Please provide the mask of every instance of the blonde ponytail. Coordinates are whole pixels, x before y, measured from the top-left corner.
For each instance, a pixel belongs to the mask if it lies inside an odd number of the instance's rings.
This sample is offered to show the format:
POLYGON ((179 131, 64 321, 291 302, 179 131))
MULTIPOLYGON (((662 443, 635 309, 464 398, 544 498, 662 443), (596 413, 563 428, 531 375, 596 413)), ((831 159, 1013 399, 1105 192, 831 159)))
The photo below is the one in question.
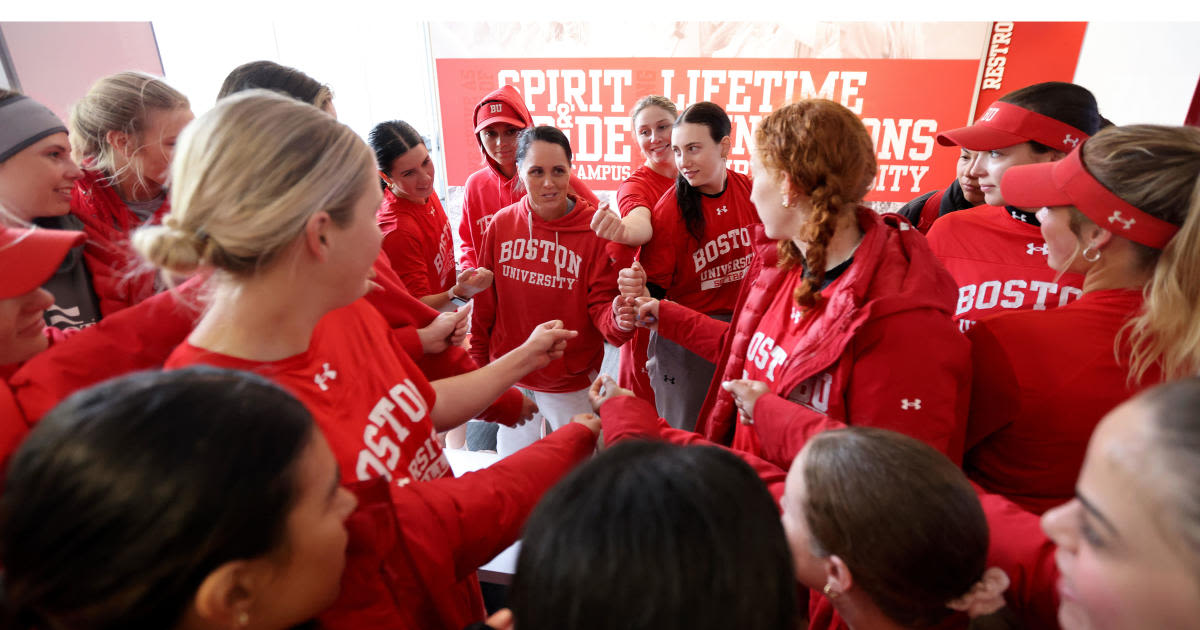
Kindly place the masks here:
POLYGON ((136 249, 154 266, 173 273, 186 273, 207 266, 239 276, 248 276, 271 264, 302 232, 310 216, 326 211, 336 226, 349 225, 355 203, 375 180, 374 157, 364 142, 350 129, 314 106, 265 90, 248 90, 222 100, 182 133, 171 169, 170 209, 161 226, 140 227, 131 238, 136 249))

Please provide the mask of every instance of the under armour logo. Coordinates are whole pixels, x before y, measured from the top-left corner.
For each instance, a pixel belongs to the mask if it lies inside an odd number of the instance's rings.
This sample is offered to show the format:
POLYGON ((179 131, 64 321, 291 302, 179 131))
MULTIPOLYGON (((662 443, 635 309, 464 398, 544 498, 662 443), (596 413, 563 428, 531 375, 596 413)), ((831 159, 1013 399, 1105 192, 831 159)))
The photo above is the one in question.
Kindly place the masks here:
POLYGON ((727 206, 723 206, 715 210, 718 215, 721 215, 728 211, 728 210, 727 206))
POLYGON ((901 409, 904 410, 914 409, 919 410, 921 409, 921 399, 914 399, 910 401, 910 400, 906 398, 901 400, 901 409))
POLYGON ((1136 220, 1135 218, 1123 219, 1121 211, 1118 210, 1113 212, 1113 214, 1108 217, 1108 223, 1121 223, 1124 230, 1129 230, 1135 224, 1136 220))
POLYGON ((797 309, 793 307, 791 311, 790 317, 793 323, 799 323, 801 318, 801 312, 797 309))
POLYGON ((1046 245, 1037 246, 1033 243, 1027 243, 1027 254, 1032 255, 1036 252, 1038 252, 1044 255, 1048 254, 1046 245))
POLYGON ((1070 134, 1066 134, 1063 140, 1063 144, 1065 145, 1069 144, 1073 147, 1077 146, 1080 140, 1071 136, 1070 134))
POLYGON ((993 107, 990 108, 981 116, 980 121, 989 121, 993 119, 1000 109, 993 107))
POLYGON ((676 381, 675 377, 668 376, 664 374, 663 377, 664 382, 674 385, 676 381))
POLYGON ((493 114, 497 114, 502 112, 502 107, 503 107, 501 103, 492 103, 489 107, 489 111, 493 114))
POLYGON ((1016 211, 1010 211, 1010 215, 1015 219, 1024 222, 1028 223, 1027 217, 1023 213, 1016 211))
POLYGON ((319 386, 322 391, 328 391, 329 388, 326 382, 337 378, 337 372, 331 368, 330 363, 327 362, 323 364, 323 372, 320 374, 314 375, 313 380, 319 386))

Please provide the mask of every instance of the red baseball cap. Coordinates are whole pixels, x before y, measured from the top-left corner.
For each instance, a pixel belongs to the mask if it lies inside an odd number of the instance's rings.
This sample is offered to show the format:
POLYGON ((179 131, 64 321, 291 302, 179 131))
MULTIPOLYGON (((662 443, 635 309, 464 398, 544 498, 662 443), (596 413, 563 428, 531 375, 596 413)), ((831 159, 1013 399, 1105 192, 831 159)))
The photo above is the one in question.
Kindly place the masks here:
POLYGON ((511 105, 502 101, 487 101, 479 105, 476 111, 477 118, 474 133, 477 134, 487 127, 499 123, 507 123, 521 129, 526 128, 526 123, 513 110, 511 105))
POLYGON ((938 143, 944 146, 960 146, 972 151, 986 151, 1004 148, 1030 141, 1034 141, 1064 152, 1070 152, 1083 141, 1088 139, 1089 135, 1074 127, 1058 120, 1009 103, 995 102, 973 125, 939 133, 936 137, 938 143))
POLYGON ((1034 207, 1073 206, 1094 222, 1117 235, 1153 248, 1162 249, 1179 230, 1179 226, 1150 215, 1123 200, 1090 175, 1082 160, 1081 150, 1076 150, 1060 161, 1010 167, 1005 172, 1001 181, 1001 192, 1006 202, 1017 207, 1034 207))
POLYGON ((52 229, 0 227, 0 269, 5 270, 0 276, 0 299, 7 299, 23 295, 40 287, 53 275, 71 248, 84 242, 85 236, 84 232, 52 229))

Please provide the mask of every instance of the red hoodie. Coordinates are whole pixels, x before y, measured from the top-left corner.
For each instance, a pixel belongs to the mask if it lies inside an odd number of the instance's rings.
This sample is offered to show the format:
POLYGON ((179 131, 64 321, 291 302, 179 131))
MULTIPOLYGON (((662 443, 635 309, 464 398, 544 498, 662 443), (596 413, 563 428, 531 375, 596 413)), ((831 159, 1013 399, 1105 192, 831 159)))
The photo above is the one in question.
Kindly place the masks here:
POLYGON ((398 197, 389 189, 385 189, 383 201, 376 217, 383 234, 382 249, 393 269, 413 296, 419 298, 434 294, 447 292, 455 284, 456 278, 452 234, 447 216, 436 194, 431 194, 425 204, 419 204, 398 197))
MULTIPOLYGON (((87 238, 84 250, 86 266, 91 274, 93 286, 98 298, 102 317, 106 317, 117 311, 143 301, 156 293, 157 270, 146 264, 132 248, 129 239, 132 230, 142 225, 141 219, 133 213, 110 185, 104 182, 104 174, 84 168, 82 179, 77 180, 72 192, 71 213, 82 221, 87 238)), ((169 202, 164 200, 162 206, 145 224, 157 224, 169 210, 169 202)))
MULTIPOLYGON (((478 266, 479 256, 477 252, 482 245, 484 232, 497 211, 515 203, 524 197, 526 192, 517 177, 505 177, 498 164, 487 153, 478 134, 474 135, 486 163, 485 167, 469 176, 465 185, 465 193, 459 230, 462 250, 461 267, 466 269, 478 266)), ((514 87, 506 85, 486 95, 476 106, 472 120, 478 120, 479 111, 488 101, 501 101, 508 105, 524 121, 527 128, 533 126, 533 120, 520 94, 514 87)), ((572 192, 589 203, 593 207, 599 207, 599 200, 586 184, 572 174, 570 181, 572 192)))
POLYGON ((526 376, 519 384, 535 391, 556 392, 577 391, 588 387, 602 363, 605 340, 617 346, 631 338, 633 332, 619 330, 611 310, 617 291, 617 268, 605 252, 606 242, 591 231, 590 222, 596 210, 587 201, 568 195, 576 203, 573 211, 554 221, 546 221, 534 214, 526 198, 496 213, 479 252, 481 265, 494 271, 493 285, 475 297, 472 328, 471 355, 482 365, 523 343, 535 326, 550 319, 561 319, 566 328, 580 333, 568 342, 564 357, 526 376))
MULTIPOLYGON (((990 494, 973 483, 988 523, 990 540, 987 565, 1001 568, 1010 578, 1011 584, 1005 595, 1007 605, 1015 612, 1027 628, 1052 628, 1057 626, 1058 593, 1056 586, 1059 575, 1054 559, 1055 546, 1041 530, 1039 517, 1026 511, 999 495, 990 494)), ((605 443, 611 445, 627 439, 663 440, 680 445, 713 445, 693 432, 676 430, 658 416, 653 406, 635 397, 621 396, 606 401, 600 408, 605 443)), ((809 591, 809 628, 813 630, 849 630, 829 600, 816 591, 809 591)), ((784 494, 787 471, 797 451, 790 457, 788 466, 782 467, 741 451, 733 450, 755 470, 777 500, 784 494)), ((965 628, 968 622, 964 615, 954 613, 936 628, 965 628)))
POLYGON ((765 237, 760 226, 755 229, 756 256, 738 297, 736 325, 727 324, 665 300, 660 307, 659 332, 724 368, 714 378, 695 430, 717 443, 751 445, 751 452, 785 468, 812 434, 850 424, 887 428, 921 439, 960 463, 971 381, 969 345, 951 321, 955 290, 953 280, 933 256, 924 239, 904 218, 860 208, 857 216, 864 236, 847 270, 822 292, 825 298, 814 313, 767 322, 763 318, 790 276, 800 271, 779 269, 776 242, 765 237), (754 425, 739 424, 732 396, 721 388, 721 381, 743 378, 751 345, 756 351, 749 361, 773 364, 774 381, 754 405, 754 425), (789 326, 803 327, 793 347, 774 348, 774 340, 789 326))

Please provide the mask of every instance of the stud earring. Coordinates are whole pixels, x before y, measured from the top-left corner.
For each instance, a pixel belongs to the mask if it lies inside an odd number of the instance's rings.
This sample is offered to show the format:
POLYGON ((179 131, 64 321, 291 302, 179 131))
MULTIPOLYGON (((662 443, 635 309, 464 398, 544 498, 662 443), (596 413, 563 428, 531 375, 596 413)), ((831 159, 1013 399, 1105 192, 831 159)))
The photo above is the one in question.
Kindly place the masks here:
POLYGON ((790 200, 786 197, 783 198, 782 207, 785 208, 790 208, 790 200))
POLYGON ((841 594, 835 591, 834 591, 831 584, 827 583, 823 588, 822 593, 829 599, 835 599, 841 594))

